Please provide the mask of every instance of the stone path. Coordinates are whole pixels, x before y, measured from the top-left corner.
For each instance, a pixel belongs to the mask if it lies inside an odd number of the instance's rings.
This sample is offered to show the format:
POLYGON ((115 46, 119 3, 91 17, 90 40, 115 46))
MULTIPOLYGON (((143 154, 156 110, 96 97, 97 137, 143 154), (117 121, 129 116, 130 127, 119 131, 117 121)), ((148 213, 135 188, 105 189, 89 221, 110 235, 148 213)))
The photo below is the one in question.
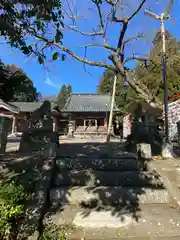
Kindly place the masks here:
POLYGON ((171 195, 173 203, 180 209, 180 158, 176 158, 178 159, 159 160, 153 161, 149 164, 149 169, 154 169, 160 173, 167 189, 168 189, 168 191, 171 195))
POLYGON ((60 150, 59 155, 56 161, 57 167, 56 173, 54 177, 54 184, 51 193, 51 198, 52 208, 45 221, 51 221, 60 226, 64 225, 67 233, 67 239, 76 240, 84 239, 89 240, 123 239, 136 240, 171 240, 180 239, 180 212, 174 202, 173 196, 166 188, 166 182, 162 173, 157 170, 162 167, 162 163, 157 163, 160 167, 150 164, 149 170, 142 166, 135 155, 124 152, 119 143, 102 144, 94 143, 74 144, 62 144, 60 150))
POLYGON ((117 233, 119 233, 121 237, 120 239, 154 239, 154 237, 159 236, 163 237, 180 236, 180 230, 179 215, 176 211, 176 209, 172 209, 166 204, 157 205, 153 204, 154 205, 147 205, 141 206, 141 208, 134 213, 134 217, 132 214, 124 212, 119 212, 112 214, 112 211, 92 211, 89 213, 79 211, 72 207, 66 208, 61 216, 57 216, 52 219, 58 224, 63 224, 66 226, 70 226, 71 224, 75 226, 79 226, 79 228, 69 229, 67 233, 69 239, 78 239, 78 238, 74 238, 74 234, 79 235, 79 239, 85 234, 87 239, 112 239, 117 239, 117 233))

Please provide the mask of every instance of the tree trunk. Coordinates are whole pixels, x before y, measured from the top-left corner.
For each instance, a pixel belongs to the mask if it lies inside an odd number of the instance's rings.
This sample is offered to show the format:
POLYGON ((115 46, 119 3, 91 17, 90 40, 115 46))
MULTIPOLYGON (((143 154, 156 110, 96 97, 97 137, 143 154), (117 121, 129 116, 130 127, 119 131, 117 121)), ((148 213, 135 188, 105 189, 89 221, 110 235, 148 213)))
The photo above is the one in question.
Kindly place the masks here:
POLYGON ((162 104, 160 100, 155 96, 151 93, 143 83, 136 81, 134 72, 130 70, 125 70, 123 63, 120 61, 116 55, 112 55, 108 58, 112 61, 116 68, 119 73, 125 77, 126 75, 126 80, 131 87, 133 88, 140 98, 141 98, 153 108, 160 109, 162 109, 162 104))
POLYGON ((135 80, 135 77, 133 72, 128 72, 127 75, 127 81, 131 87, 135 90, 139 97, 141 98, 153 108, 162 109, 162 104, 160 100, 149 91, 144 84, 135 80))

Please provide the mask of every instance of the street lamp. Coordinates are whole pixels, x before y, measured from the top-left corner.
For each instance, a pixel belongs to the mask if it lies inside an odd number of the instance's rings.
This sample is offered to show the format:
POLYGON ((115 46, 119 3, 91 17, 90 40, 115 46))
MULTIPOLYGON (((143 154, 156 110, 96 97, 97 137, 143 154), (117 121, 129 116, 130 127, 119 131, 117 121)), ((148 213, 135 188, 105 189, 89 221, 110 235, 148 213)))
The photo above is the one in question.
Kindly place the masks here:
POLYGON ((164 24, 165 20, 169 19, 170 15, 169 14, 170 8, 173 2, 173 0, 170 0, 167 8, 166 12, 165 12, 160 15, 155 14, 147 10, 145 10, 145 14, 146 14, 151 17, 155 19, 160 21, 161 26, 162 44, 162 77, 164 85, 164 110, 165 120, 164 124, 165 128, 165 142, 168 143, 169 141, 169 134, 168 117, 168 85, 166 73, 166 52, 165 35, 165 29, 164 24))

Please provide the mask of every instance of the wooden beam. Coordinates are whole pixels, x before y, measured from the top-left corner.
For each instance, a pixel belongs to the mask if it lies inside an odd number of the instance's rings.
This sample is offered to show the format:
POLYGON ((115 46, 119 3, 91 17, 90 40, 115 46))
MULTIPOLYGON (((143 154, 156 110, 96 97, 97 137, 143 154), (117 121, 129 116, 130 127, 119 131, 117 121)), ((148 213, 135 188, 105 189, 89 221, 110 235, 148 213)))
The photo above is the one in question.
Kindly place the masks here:
POLYGON ((0 113, 0 116, 9 118, 13 118, 15 116, 13 115, 4 114, 0 113))

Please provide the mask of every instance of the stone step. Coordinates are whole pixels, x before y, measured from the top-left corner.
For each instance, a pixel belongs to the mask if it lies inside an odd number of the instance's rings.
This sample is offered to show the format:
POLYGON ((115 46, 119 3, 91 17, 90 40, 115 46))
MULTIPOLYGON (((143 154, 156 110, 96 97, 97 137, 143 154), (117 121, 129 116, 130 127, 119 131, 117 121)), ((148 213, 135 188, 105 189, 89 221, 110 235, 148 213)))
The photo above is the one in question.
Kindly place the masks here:
POLYGON ((133 204, 137 205, 141 203, 146 204, 168 203, 170 201, 170 197, 166 189, 160 188, 151 188, 119 187, 111 187, 113 186, 106 187, 100 186, 102 187, 80 187, 64 187, 52 188, 50 196, 51 201, 52 205, 65 204, 80 205, 85 207, 106 206, 130 206, 133 204))
POLYGON ((146 205, 142 204, 136 209, 119 210, 115 208, 111 210, 97 210, 73 208, 70 206, 65 207, 61 212, 56 211, 56 213, 51 217, 51 221, 55 223, 58 226, 63 224, 69 228, 66 231, 68 240, 77 240, 81 239, 92 240, 107 240, 111 239, 116 240, 173 240, 180 240, 180 220, 179 216, 180 212, 166 204, 154 204, 146 205))
POLYGON ((111 142, 107 143, 103 142, 99 143, 100 142, 94 142, 94 139, 91 139, 92 142, 86 142, 88 141, 87 139, 81 140, 84 142, 77 142, 79 141, 75 139, 72 141, 71 139, 71 144, 65 143, 62 144, 57 153, 57 156, 62 157, 68 157, 70 156, 75 158, 76 157, 95 157, 104 158, 108 157, 113 158, 133 158, 137 156, 135 154, 130 152, 124 151, 124 146, 120 141, 115 143, 116 142, 111 142))
POLYGON ((56 160, 56 164, 62 171, 62 169, 71 170, 82 170, 86 169, 101 170, 107 170, 111 171, 116 170, 114 171, 121 170, 123 171, 128 170, 139 170, 140 168, 139 162, 138 159, 134 158, 109 158, 89 158, 85 157, 87 158, 57 158, 56 160))
POLYGON ((139 171, 106 171, 74 170, 68 171, 64 170, 60 170, 62 171, 58 172, 56 177, 54 186, 87 186, 85 185, 92 186, 129 186, 133 187, 134 186, 138 187, 147 186, 163 187, 161 176, 156 173, 147 172, 139 171))

